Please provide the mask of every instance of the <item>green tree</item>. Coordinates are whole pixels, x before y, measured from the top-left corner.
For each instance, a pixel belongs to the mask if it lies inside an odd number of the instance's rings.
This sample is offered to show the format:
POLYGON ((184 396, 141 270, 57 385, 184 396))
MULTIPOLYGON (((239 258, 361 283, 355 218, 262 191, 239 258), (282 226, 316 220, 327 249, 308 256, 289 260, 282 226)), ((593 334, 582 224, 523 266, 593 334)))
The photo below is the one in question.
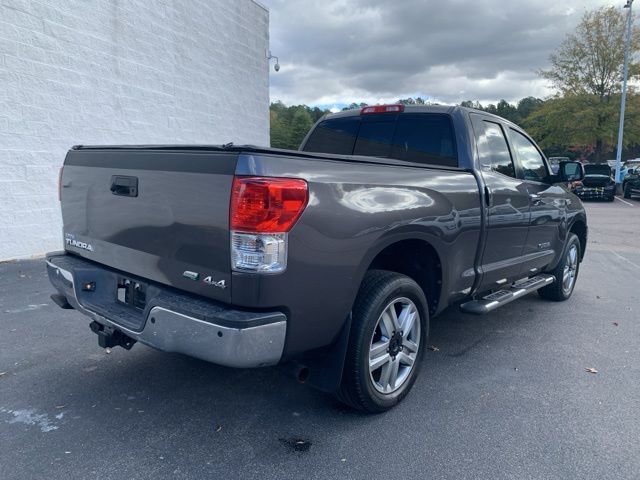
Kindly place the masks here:
MULTIPOLYGON (((573 151, 581 158, 599 161, 606 160, 605 155, 611 155, 617 138, 620 94, 611 95, 609 102, 602 102, 597 96, 585 94, 577 95, 570 94, 549 99, 526 119, 525 126, 530 134, 538 141, 543 149, 559 153, 573 151)), ((625 141, 628 146, 640 143, 640 96, 630 93, 627 99, 627 106, 625 118, 625 141)))
POLYGON ((314 122, 307 106, 300 106, 293 114, 291 126, 291 148, 296 149, 299 147, 302 141, 313 125, 314 122))
POLYGON ((543 100, 532 97, 526 97, 518 102, 517 107, 503 99, 496 104, 491 104, 484 106, 478 101, 467 100, 460 103, 460 106, 476 109, 500 116, 516 124, 521 124, 526 117, 543 103, 543 100))
POLYGON ((518 114, 523 121, 544 104, 544 100, 534 97, 530 96, 521 99, 517 105, 517 110, 518 114))
POLYGON ((427 104, 424 99, 420 97, 414 98, 410 97, 405 99, 400 99, 395 103, 406 105, 425 105, 427 104))
MULTIPOLYGON (((603 7, 585 13, 575 32, 568 35, 556 52, 550 56, 551 68, 539 72, 542 77, 549 80, 558 94, 533 115, 532 124, 538 127, 542 118, 549 124, 558 124, 566 136, 559 138, 555 133, 543 128, 550 137, 543 142, 560 141, 567 146, 580 145, 593 150, 593 159, 597 162, 603 160, 603 154, 611 149, 615 140, 615 131, 619 117, 614 106, 621 88, 622 72, 624 57, 625 15, 622 10, 612 7, 603 7), (564 119, 568 124, 560 124, 558 119, 564 119), (575 116, 567 115, 571 111, 575 116)), ((633 59, 640 46, 640 32, 634 27, 629 58, 633 59)), ((638 63, 630 62, 631 81, 639 74, 638 63)), ((626 144, 634 141, 634 135, 625 134, 626 144)))
POLYGON ((311 108, 305 105, 287 106, 278 101, 270 104, 270 136, 271 146, 275 148, 292 149, 297 149, 304 138, 315 122, 328 112, 317 107, 311 108))
POLYGON ((359 103, 360 104, 353 102, 355 103, 351 103, 349 106, 345 107, 342 109, 343 111, 356 109, 360 109, 365 107, 369 105, 368 104, 363 102, 359 103))

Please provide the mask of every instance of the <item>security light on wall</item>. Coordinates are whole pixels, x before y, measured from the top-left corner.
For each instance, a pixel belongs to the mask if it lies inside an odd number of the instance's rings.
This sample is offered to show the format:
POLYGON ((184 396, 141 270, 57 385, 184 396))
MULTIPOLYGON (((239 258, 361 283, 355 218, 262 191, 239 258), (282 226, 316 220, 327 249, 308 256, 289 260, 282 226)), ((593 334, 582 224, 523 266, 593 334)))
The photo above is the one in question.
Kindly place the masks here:
POLYGON ((274 68, 275 72, 279 72, 280 68, 279 60, 277 56, 274 56, 272 55, 270 49, 268 52, 267 58, 268 60, 275 59, 276 61, 274 68))

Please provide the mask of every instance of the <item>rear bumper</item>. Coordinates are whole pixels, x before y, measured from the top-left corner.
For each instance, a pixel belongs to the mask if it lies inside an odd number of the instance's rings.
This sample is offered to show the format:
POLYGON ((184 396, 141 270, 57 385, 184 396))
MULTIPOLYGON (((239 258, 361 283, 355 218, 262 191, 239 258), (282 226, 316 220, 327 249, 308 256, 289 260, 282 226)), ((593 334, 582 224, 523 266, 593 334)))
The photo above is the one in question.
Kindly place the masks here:
POLYGON ((574 192, 580 199, 609 199, 615 197, 615 186, 613 187, 603 187, 599 188, 593 187, 588 187, 576 189, 574 192))
POLYGON ((218 364, 233 367, 257 367, 277 364, 281 359, 285 342, 287 319, 283 312, 253 312, 233 309, 227 306, 196 297, 159 285, 150 288, 151 296, 144 310, 139 310, 120 304, 117 300, 117 278, 121 273, 65 253, 48 253, 46 261, 48 275, 52 284, 60 294, 64 295, 71 306, 100 324, 115 328, 135 340, 160 350, 180 353, 218 364), (95 285, 95 291, 84 291, 80 285, 92 281, 95 285))

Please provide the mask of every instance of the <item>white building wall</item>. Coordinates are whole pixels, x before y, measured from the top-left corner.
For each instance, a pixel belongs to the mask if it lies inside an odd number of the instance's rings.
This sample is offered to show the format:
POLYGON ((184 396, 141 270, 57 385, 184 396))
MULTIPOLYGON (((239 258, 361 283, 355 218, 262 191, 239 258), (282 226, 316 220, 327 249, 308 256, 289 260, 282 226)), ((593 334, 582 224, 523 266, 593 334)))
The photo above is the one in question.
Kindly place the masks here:
POLYGON ((268 11, 255 1, 247 0, 0 0, 0 260, 29 257, 62 247, 61 221, 57 196, 58 171, 67 150, 74 144, 216 143, 232 142, 269 145, 268 51, 268 11))

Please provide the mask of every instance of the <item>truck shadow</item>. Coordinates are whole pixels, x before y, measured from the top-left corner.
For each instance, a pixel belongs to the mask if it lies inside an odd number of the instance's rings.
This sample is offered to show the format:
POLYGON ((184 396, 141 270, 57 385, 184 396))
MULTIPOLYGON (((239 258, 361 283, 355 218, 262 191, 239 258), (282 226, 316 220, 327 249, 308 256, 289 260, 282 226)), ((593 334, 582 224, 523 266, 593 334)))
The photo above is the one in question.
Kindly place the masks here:
POLYGON ((70 432, 76 442, 93 444, 96 432, 117 449, 135 449, 144 444, 146 456, 163 455, 170 449, 181 450, 187 445, 192 459, 208 458, 212 451, 225 453, 226 458, 242 458, 250 451, 252 456, 267 458, 275 464, 290 455, 314 455, 322 445, 335 444, 335 436, 342 433, 352 438, 370 434, 371 429, 394 422, 400 428, 409 429, 414 418, 439 425, 438 415, 449 415, 463 397, 474 402, 488 391, 511 387, 516 366, 504 358, 518 358, 523 342, 513 341, 526 335, 544 335, 545 325, 540 320, 545 303, 532 296, 484 317, 461 314, 454 306, 433 321, 420 376, 410 395, 394 409, 381 415, 366 415, 352 410, 328 395, 299 384, 277 368, 242 370, 221 367, 181 355, 160 352, 139 344, 130 351, 115 349, 108 355, 96 347, 89 347, 96 337, 88 330, 80 332, 75 339, 82 347, 68 355, 65 362, 55 362, 40 366, 51 382, 22 389, 22 406, 40 406, 51 418, 60 413, 65 413, 59 423, 59 433, 70 432))
MULTIPOLYGON (((285 437, 296 434, 295 424, 303 417, 306 421, 340 417, 367 422, 389 415, 394 416, 421 397, 430 395, 429 391, 435 383, 463 381, 471 368, 489 371, 495 366, 490 362, 477 364, 478 351, 499 348, 512 348, 500 338, 531 327, 535 322, 527 318, 527 313, 534 311, 521 303, 517 306, 505 306, 502 311, 482 317, 462 314, 454 306, 431 322, 431 332, 420 377, 411 395, 397 408, 381 416, 367 416, 354 411, 327 395, 300 384, 277 367, 247 370, 226 368, 181 355, 161 352, 138 344, 129 352, 117 349, 107 356, 100 349, 90 356, 86 367, 72 372, 63 366, 52 395, 62 397, 72 395, 74 402, 81 399, 84 414, 95 416, 95 422, 106 421, 108 428, 116 415, 116 422, 133 422, 143 425, 155 417, 154 428, 163 428, 157 417, 167 422, 164 427, 190 424, 214 433, 217 427, 247 430, 256 425, 285 437)), ((527 303, 543 303, 533 296, 527 303)))

